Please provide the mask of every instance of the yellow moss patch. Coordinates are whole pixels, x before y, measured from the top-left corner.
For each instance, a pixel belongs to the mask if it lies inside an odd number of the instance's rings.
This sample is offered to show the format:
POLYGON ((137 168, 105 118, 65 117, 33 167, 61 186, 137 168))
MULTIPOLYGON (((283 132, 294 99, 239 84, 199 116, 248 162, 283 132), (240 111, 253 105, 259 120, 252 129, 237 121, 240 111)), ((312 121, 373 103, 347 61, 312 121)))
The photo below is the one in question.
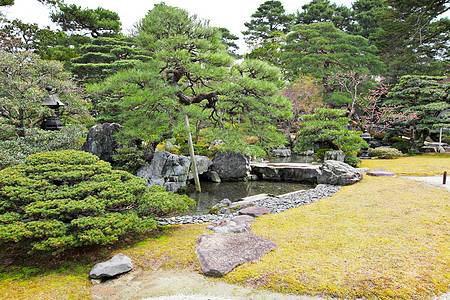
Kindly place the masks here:
POLYGON ((51 271, 42 271, 38 269, 32 270, 29 275, 23 272, 31 269, 23 268, 16 269, 8 269, 0 278, 0 298, 3 299, 90 299, 90 289, 91 284, 87 279, 88 270, 73 270, 65 272, 51 271))
POLYGON ((210 231, 205 229, 206 224, 196 225, 172 226, 168 227, 158 236, 147 239, 126 249, 120 251, 130 257, 134 263, 145 269, 172 268, 187 268, 201 270, 195 252, 195 243, 200 235, 210 231))
MULTIPOLYGON (((348 298, 365 297, 371 299, 424 299, 435 294, 447 292, 450 282, 450 192, 423 183, 397 178, 383 178, 366 176, 361 183, 344 187, 334 197, 278 214, 260 217, 253 226, 253 232, 276 242, 278 248, 264 256, 260 261, 240 266, 223 278, 229 282, 275 290, 283 293, 306 294, 319 294, 348 298)), ((201 273, 199 264, 195 254, 195 243, 201 233, 211 233, 202 225, 168 226, 159 235, 129 246, 91 255, 82 259, 69 259, 60 269, 40 268, 35 269, 19 266, 0 269, 0 299, 90 299, 90 285, 87 276, 91 266, 120 252, 132 258, 134 265, 144 269, 186 269, 201 273)), ((449 169, 450 156, 427 155, 389 160, 364 160, 363 165, 372 169, 381 168, 400 174, 415 175, 432 175, 449 169)))
POLYGON ((371 169, 384 169, 395 173, 399 175, 432 176, 436 174, 443 174, 444 171, 450 172, 450 154, 429 154, 427 155, 423 155, 408 157, 402 157, 394 159, 377 159, 363 160, 360 167, 367 167, 371 169))
POLYGON ((449 265, 450 259, 450 231, 450 194, 444 190, 439 190, 427 185, 398 178, 386 178, 368 177, 358 184, 344 188, 334 197, 279 214, 261 217, 253 226, 253 232, 273 241, 278 245, 278 249, 268 254, 256 263, 240 266, 225 277, 228 282, 255 285, 285 293, 310 294, 318 294, 341 297, 363 297, 375 299, 404 298, 402 299, 422 298, 447 291, 450 281, 449 265))

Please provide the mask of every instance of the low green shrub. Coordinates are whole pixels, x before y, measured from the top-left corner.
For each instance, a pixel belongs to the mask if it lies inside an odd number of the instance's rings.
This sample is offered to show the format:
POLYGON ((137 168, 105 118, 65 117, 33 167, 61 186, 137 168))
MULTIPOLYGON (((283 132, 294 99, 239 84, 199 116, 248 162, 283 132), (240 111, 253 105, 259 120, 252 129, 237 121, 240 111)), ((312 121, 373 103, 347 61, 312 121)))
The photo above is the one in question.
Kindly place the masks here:
POLYGON ((117 154, 113 155, 114 164, 114 168, 117 169, 126 171, 136 175, 138 169, 145 165, 146 163, 144 159, 144 152, 136 147, 125 147, 123 148, 117 149, 117 154))
POLYGON ((373 157, 377 157, 383 159, 390 159, 398 157, 405 156, 402 152, 395 148, 393 148, 377 147, 379 148, 369 149, 369 155, 373 157))
POLYGON ((72 149, 80 149, 80 148, 86 137, 87 133, 82 126, 70 125, 64 127, 59 131, 47 131, 35 128, 27 130, 27 135, 24 137, 20 137, 4 140, 0 140, 0 169, 10 166, 24 163, 25 158, 33 154, 45 151, 54 151, 72 149))
POLYGON ((30 252, 41 251, 59 253, 67 249, 81 246, 110 244, 127 235, 149 233, 158 225, 153 216, 162 216, 187 210, 196 202, 184 195, 179 195, 167 192, 161 187, 146 188, 145 180, 124 171, 112 169, 110 164, 89 153, 72 150, 57 151, 37 153, 26 158, 24 164, 13 166, 0 171, 0 246, 6 247, 11 243, 18 243, 30 252))
POLYGON ((362 159, 361 159, 355 155, 351 154, 346 154, 344 160, 344 162, 356 168, 362 161, 362 159))
MULTIPOLYGON (((196 155, 199 155, 206 156, 210 158, 213 158, 215 153, 215 151, 211 150, 208 149, 208 146, 202 146, 193 144, 195 156, 196 155)), ((181 155, 189 156, 190 155, 189 150, 189 146, 186 144, 184 144, 180 146, 179 150, 178 150, 181 155)))
POLYGON ((399 141, 392 144, 391 147, 396 149, 400 151, 405 154, 407 154, 410 149, 411 149, 408 141, 399 141))

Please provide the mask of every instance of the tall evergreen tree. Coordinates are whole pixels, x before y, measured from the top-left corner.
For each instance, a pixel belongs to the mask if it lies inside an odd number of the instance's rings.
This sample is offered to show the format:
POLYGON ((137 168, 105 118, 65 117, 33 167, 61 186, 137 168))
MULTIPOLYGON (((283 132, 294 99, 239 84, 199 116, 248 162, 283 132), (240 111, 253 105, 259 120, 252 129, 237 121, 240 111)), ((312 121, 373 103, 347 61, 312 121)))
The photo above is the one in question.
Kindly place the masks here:
POLYGON ((140 45, 151 52, 153 60, 143 63, 132 69, 120 72, 101 83, 90 88, 102 101, 99 105, 104 108, 105 113, 118 112, 116 120, 125 125, 124 134, 143 140, 157 140, 170 134, 185 132, 183 117, 188 114, 193 124, 197 122, 214 134, 214 138, 222 138, 231 149, 254 154, 262 149, 268 150, 270 147, 283 145, 285 140, 273 124, 276 119, 291 115, 289 101, 281 96, 280 89, 284 84, 279 69, 260 61, 246 61, 236 65, 233 58, 227 53, 218 29, 209 26, 207 22, 189 14, 187 11, 158 3, 136 26, 135 36, 140 45), (253 145, 244 142, 244 136, 254 136, 253 145))
POLYGON ((313 0, 310 2, 302 6, 303 12, 298 12, 297 10, 297 15, 295 19, 295 24, 310 24, 320 22, 332 22, 336 28, 345 31, 352 31, 352 11, 344 5, 339 6, 334 3, 332 5, 329 0, 313 0))
POLYGON ((449 56, 448 50, 450 46, 449 34, 450 30, 450 20, 446 18, 439 19, 437 18, 450 9, 448 5, 448 0, 422 0, 413 2, 409 1, 387 0, 388 8, 382 17, 383 22, 381 28, 374 36, 376 44, 385 62, 390 66, 388 70, 391 77, 397 79, 404 75, 442 75, 447 71, 449 56))
POLYGON ((372 41, 373 35, 381 26, 382 22, 381 17, 385 12, 388 8, 385 0, 358 0, 352 3, 353 15, 353 19, 356 23, 356 26, 353 27, 352 33, 355 34, 360 35, 372 41))
POLYGON ((219 28, 219 29, 222 33, 222 39, 224 43, 227 47, 228 51, 229 54, 234 57, 238 58, 242 57, 235 51, 239 50, 239 46, 237 45, 235 41, 239 40, 239 37, 233 34, 226 28, 219 28))
POLYGON ((74 4, 59 3, 57 11, 52 12, 50 16, 53 22, 54 22, 61 26, 63 31, 80 34, 90 34, 93 39, 100 36, 108 36, 110 37, 118 34, 121 29, 121 24, 119 15, 115 12, 99 7, 95 9, 82 9, 81 7, 74 4))
POLYGON ((399 83, 394 87, 389 95, 392 99, 388 102, 394 104, 401 110, 406 110, 417 114, 418 118, 392 126, 390 134, 395 136, 402 135, 410 136, 410 146, 418 149, 422 146, 425 140, 429 136, 433 136, 437 141, 439 128, 444 127, 450 127, 450 114, 448 109, 450 108, 450 81, 448 77, 444 76, 413 76, 407 75, 400 78, 399 83))
POLYGON ((338 29, 330 22, 320 22, 322 23, 303 24, 297 25, 292 28, 292 32, 287 36, 286 45, 283 50, 282 59, 290 73, 295 76, 299 74, 311 75, 319 79, 323 78, 325 79, 330 72, 345 71, 352 71, 361 74, 368 74, 379 75, 383 70, 384 66, 376 54, 377 50, 374 46, 369 45, 368 40, 360 36, 355 36, 344 32, 338 29))
POLYGON ((259 6, 256 12, 251 15, 251 21, 243 24, 247 27, 247 30, 242 32, 244 38, 248 45, 257 48, 267 40, 273 37, 280 32, 286 34, 290 29, 293 16, 286 14, 283 6, 280 1, 268 0, 259 6))
POLYGON ((80 56, 71 60, 71 71, 85 82, 98 82, 120 70, 130 68, 135 66, 137 62, 150 60, 151 58, 149 51, 137 46, 131 37, 122 37, 99 37, 92 40, 92 43, 88 43, 80 47, 80 56))

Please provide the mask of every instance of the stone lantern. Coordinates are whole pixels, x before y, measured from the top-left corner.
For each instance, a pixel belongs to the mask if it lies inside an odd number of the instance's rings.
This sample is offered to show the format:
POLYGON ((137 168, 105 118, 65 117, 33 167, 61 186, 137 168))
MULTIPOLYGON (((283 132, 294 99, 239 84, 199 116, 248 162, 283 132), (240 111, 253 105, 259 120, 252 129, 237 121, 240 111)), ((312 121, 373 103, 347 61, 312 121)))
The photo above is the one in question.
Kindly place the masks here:
MULTIPOLYGON (((367 129, 361 136, 361 138, 369 144, 369 143, 372 138, 370 134, 370 133, 367 132, 367 129)), ((371 159, 371 158, 368 153, 368 149, 370 148, 362 148, 362 153, 360 157, 362 159, 371 159)))
POLYGON ((59 116, 60 115, 59 108, 66 105, 63 102, 59 100, 58 96, 56 94, 52 94, 51 92, 53 88, 51 86, 47 86, 46 89, 47 90, 49 94, 44 102, 41 103, 42 106, 46 106, 55 111, 53 116, 44 116, 44 119, 41 125, 41 128, 45 130, 59 130, 65 125, 60 121, 59 116))

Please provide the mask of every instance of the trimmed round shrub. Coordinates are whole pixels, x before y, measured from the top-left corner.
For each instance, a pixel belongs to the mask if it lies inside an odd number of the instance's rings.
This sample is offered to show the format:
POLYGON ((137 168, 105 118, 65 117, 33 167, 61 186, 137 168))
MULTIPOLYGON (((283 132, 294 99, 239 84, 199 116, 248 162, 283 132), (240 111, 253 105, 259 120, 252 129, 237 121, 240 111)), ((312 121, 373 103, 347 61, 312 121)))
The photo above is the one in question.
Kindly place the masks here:
POLYGON ((0 171, 0 244, 19 243, 32 252, 37 251, 62 252, 67 249, 82 246, 111 244, 125 236, 149 233, 158 226, 153 216, 162 216, 183 211, 191 207, 196 202, 186 196, 167 192, 161 187, 146 187, 145 180, 122 170, 113 170, 110 164, 89 153, 71 150, 43 152, 29 156, 23 164, 10 167, 0 171))
POLYGON ((377 147, 379 148, 369 149, 369 155, 373 157, 377 157, 383 159, 390 159, 403 156, 405 155, 402 152, 395 148, 393 148, 377 147))

